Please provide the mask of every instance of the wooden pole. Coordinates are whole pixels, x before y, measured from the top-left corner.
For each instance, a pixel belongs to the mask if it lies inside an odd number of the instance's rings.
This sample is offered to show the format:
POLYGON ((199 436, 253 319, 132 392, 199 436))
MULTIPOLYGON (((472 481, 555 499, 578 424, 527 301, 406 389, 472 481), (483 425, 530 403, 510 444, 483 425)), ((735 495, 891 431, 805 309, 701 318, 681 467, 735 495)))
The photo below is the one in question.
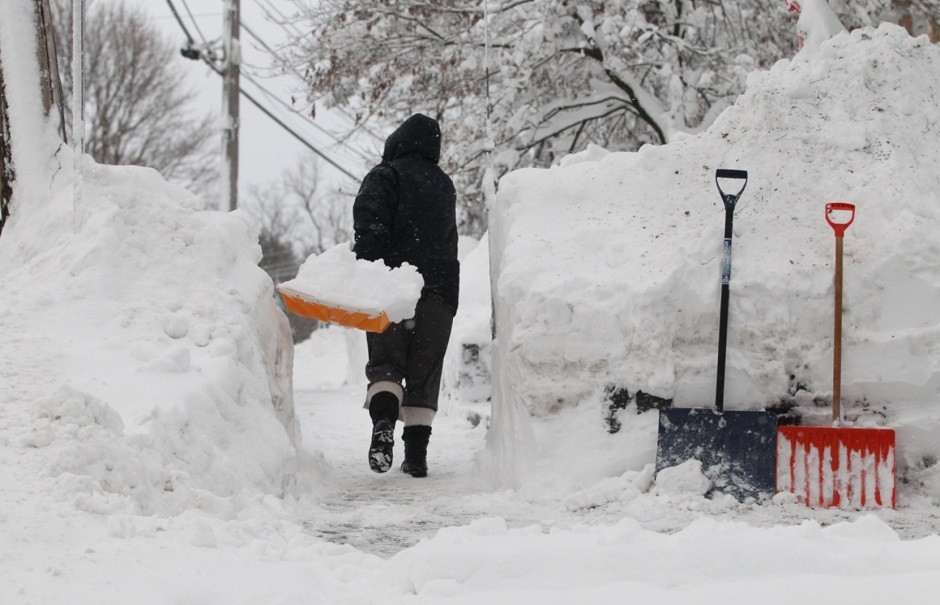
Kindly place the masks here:
POLYGON ((84 145, 84 25, 85 15, 85 0, 72 0, 72 63, 71 67, 72 83, 72 138, 73 160, 73 226, 76 231, 81 227, 83 207, 82 202, 84 176, 83 167, 84 145))
POLYGON ((45 114, 48 116, 55 112, 59 121, 59 133, 63 140, 67 141, 62 89, 58 66, 57 49, 55 43, 54 20, 48 0, 37 0, 37 12, 39 36, 39 45, 38 50, 40 66, 40 73, 43 91, 43 102, 45 114))
POLYGON ((842 329, 843 269, 843 237, 836 237, 835 280, 834 331, 833 383, 832 418, 835 423, 841 420, 841 375, 842 329))
POLYGON ((240 0, 225 0, 223 36, 224 65, 223 70, 223 102, 222 113, 223 117, 222 204, 228 203, 228 211, 236 210, 238 203, 239 127, 240 67, 241 58, 240 41, 240 0))

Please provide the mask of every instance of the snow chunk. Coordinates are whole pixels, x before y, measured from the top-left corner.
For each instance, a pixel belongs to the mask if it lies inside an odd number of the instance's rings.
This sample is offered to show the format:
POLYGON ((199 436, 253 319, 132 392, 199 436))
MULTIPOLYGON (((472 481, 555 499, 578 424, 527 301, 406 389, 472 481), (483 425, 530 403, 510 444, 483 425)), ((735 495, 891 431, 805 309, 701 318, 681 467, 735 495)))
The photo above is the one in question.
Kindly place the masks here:
POLYGON ((278 288, 286 293, 296 292, 310 297, 323 304, 348 310, 374 315, 386 312, 391 322, 396 323, 413 317, 424 282, 416 268, 406 263, 396 268, 389 268, 383 262, 357 259, 349 242, 335 246, 318 255, 311 255, 301 267, 296 278, 280 284, 278 288))
POLYGON ((657 474, 655 484, 652 491, 654 495, 673 495, 694 494, 700 496, 704 496, 711 486, 711 482, 704 474, 701 461, 695 459, 691 459, 676 466, 663 469, 657 474))

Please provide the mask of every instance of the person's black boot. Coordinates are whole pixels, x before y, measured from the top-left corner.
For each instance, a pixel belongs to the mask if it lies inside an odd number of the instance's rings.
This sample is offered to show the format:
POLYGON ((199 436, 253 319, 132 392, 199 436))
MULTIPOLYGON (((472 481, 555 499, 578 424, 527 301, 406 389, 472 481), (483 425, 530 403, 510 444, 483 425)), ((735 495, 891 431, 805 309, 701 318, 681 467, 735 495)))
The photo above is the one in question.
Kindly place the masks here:
POLYGON ((405 448, 405 459, 401 466, 402 471, 409 474, 414 477, 427 477, 427 449, 431 432, 431 427, 423 425, 416 425, 414 426, 406 426, 403 431, 402 437, 405 448))
POLYGON ((372 437, 369 450, 369 464, 372 471, 379 473, 387 472, 391 468, 393 459, 394 433, 395 424, 399 414, 399 405, 398 398, 391 392, 384 391, 375 394, 371 399, 369 411, 373 424, 372 437))

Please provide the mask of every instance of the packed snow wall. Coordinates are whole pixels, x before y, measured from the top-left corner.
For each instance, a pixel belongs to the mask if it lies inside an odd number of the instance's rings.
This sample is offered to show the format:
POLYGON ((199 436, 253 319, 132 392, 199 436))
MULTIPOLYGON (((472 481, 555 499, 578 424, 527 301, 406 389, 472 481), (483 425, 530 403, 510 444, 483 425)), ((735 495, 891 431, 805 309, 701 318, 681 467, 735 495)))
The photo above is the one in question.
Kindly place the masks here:
POLYGON ((11 218, 0 238, 0 356, 3 360, 3 388, 0 394, 0 447, 16 472, 44 476, 53 497, 95 512, 174 514, 195 507, 211 507, 214 498, 244 493, 281 495, 294 479, 298 433, 294 422, 291 383, 292 345, 288 323, 274 303, 272 282, 257 265, 261 255, 257 235, 244 214, 205 211, 201 200, 147 168, 98 166, 86 157, 82 202, 73 208, 71 150, 58 139, 54 125, 42 115, 32 32, 31 3, 3 1, 2 46, 16 174, 11 218))
POLYGON ((638 153, 604 153, 595 149, 564 159, 559 167, 516 171, 502 179, 492 219, 497 335, 494 356, 494 425, 489 438, 489 452, 511 468, 533 452, 562 457, 547 433, 536 447, 518 445, 525 418, 550 419, 577 408, 597 426, 590 441, 602 442, 617 424, 641 437, 609 447, 611 455, 629 458, 631 467, 651 463, 655 454, 655 414, 634 413, 637 391, 692 408, 714 404, 724 209, 714 181, 716 168, 747 169, 750 178, 734 216, 733 263, 725 404, 730 409, 758 409, 782 404, 806 422, 826 422, 832 390, 834 233, 823 217, 826 201, 855 202, 858 216, 845 237, 843 400, 848 420, 897 427, 901 473, 911 481, 908 491, 922 488, 940 500, 937 433, 940 427, 940 151, 940 48, 893 25, 836 35, 813 54, 806 53, 749 77, 747 91, 701 135, 677 137, 667 145, 643 147, 638 153), (515 422, 497 422, 501 410, 515 422))
POLYGON ((201 211, 201 202, 148 169, 89 165, 86 169, 84 222, 73 232, 70 186, 61 191, 39 209, 18 206, 0 242, 0 279, 4 293, 0 306, 4 333, 3 356, 12 387, 3 404, 22 407, 30 416, 21 424, 19 446, 42 450, 43 469, 67 493, 79 494, 94 507, 127 506, 130 512, 185 510, 194 491, 229 496, 247 488, 280 495, 293 478, 296 439, 291 386, 292 343, 286 319, 274 303, 272 283, 257 265, 261 255, 256 235, 244 215, 201 211))

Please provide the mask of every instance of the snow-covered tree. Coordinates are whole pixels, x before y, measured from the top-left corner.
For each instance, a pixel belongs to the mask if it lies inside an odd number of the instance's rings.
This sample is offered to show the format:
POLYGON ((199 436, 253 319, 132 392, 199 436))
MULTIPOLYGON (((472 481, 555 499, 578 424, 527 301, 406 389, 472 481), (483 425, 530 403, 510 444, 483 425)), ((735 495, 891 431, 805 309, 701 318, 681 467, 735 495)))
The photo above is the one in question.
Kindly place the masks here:
MULTIPOLYGON (((418 110, 441 120, 445 135, 444 166, 454 176, 466 204, 463 220, 465 231, 479 232, 485 220, 480 195, 487 112, 490 108, 497 170, 501 172, 522 166, 550 164, 559 155, 582 149, 590 142, 615 150, 633 150, 645 143, 664 143, 676 132, 693 132, 706 126, 742 92, 746 73, 792 55, 797 51, 796 13, 788 11, 787 0, 434 0, 295 0, 304 35, 293 43, 284 64, 292 71, 303 68, 311 99, 351 110, 359 121, 380 120, 386 129, 418 110), (489 61, 484 50, 488 36, 490 45, 489 61)), ((839 3, 833 5, 847 27, 869 23, 873 13, 884 10, 892 0, 839 3)))
POLYGON ((423 111, 440 120, 445 132, 444 162, 464 194, 472 199, 463 219, 471 233, 483 226, 479 194, 488 88, 498 171, 549 163, 561 154, 581 149, 589 142, 613 149, 634 150, 644 143, 664 143, 674 132, 693 131, 707 124, 741 92, 745 73, 795 51, 794 18, 778 0, 742 0, 721 3, 686 0, 491 0, 485 10, 482 2, 470 0, 385 0, 374 2, 351 0, 298 1, 308 35, 298 40, 289 60, 292 67, 303 64, 312 98, 353 110, 360 122, 375 118, 396 122, 414 111, 423 111), (485 60, 486 29, 490 43, 489 62, 485 60))

